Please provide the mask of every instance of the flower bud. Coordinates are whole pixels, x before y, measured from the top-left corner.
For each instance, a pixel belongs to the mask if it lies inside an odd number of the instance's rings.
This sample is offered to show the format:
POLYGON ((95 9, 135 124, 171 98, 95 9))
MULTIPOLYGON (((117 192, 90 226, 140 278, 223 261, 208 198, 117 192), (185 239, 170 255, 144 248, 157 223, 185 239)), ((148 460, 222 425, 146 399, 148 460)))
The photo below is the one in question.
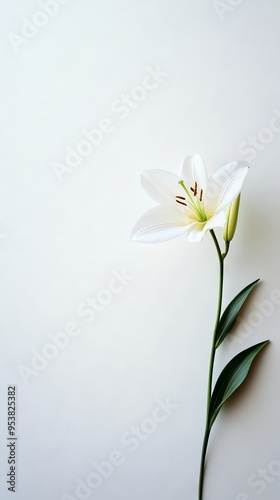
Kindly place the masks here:
POLYGON ((239 194, 235 200, 228 206, 226 214, 227 216, 227 220, 223 233, 223 237, 226 242, 230 242, 233 238, 236 230, 238 216, 240 200, 241 195, 239 194))

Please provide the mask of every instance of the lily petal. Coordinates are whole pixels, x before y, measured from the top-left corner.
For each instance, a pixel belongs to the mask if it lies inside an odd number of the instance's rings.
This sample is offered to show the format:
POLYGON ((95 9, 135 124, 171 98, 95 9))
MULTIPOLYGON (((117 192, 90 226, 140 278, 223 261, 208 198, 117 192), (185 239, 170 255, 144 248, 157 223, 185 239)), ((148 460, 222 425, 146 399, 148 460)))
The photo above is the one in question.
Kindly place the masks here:
POLYGON ((214 213, 225 209, 239 194, 241 190, 243 182, 248 172, 249 167, 248 163, 243 161, 244 162, 232 162, 219 169, 209 177, 209 180, 204 193, 204 199, 206 211, 214 213))
POLYGON ((223 227, 226 222, 226 211, 222 211, 212 216, 206 223, 195 223, 188 226, 187 234, 189 242, 201 242, 204 237, 206 232, 217 227, 223 227))
POLYGON ((184 159, 181 166, 180 174, 185 182, 187 188, 193 187, 195 182, 197 182, 199 189, 203 189, 206 185, 208 180, 208 176, 206 167, 203 159, 200 154, 194 154, 196 155, 189 156, 184 159))
POLYGON ((226 214, 225 209, 224 211, 220 211, 212 216, 206 223, 203 230, 205 232, 204 233, 209 230, 213 229, 217 227, 224 227, 224 226, 226 223, 227 217, 226 219, 226 214))
POLYGON ((187 237, 188 241, 192 243, 197 243, 201 242, 205 234, 204 230, 203 232, 204 226, 204 224, 200 222, 199 222, 191 224, 188 228, 187 235, 187 237))
POLYGON ((178 184, 180 178, 176 175, 168 171, 157 169, 149 170, 142 172, 141 177, 141 182, 142 186, 145 190, 151 197, 155 201, 160 204, 170 205, 175 203, 175 196, 178 195, 178 190, 180 193, 181 188, 178 184))
POLYGON ((144 214, 135 224, 133 228, 131 237, 132 241, 152 243, 157 242, 166 241, 180 236, 187 231, 187 225, 189 222, 186 215, 181 210, 175 207, 165 206, 156 206, 144 214))

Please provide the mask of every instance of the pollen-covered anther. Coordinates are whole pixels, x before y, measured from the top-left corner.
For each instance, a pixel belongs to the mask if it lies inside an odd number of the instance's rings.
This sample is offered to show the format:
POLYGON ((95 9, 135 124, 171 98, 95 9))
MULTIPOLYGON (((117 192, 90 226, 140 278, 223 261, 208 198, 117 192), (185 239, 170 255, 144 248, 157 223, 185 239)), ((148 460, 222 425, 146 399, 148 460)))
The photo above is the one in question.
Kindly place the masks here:
POLYGON ((203 189, 201 189, 200 192, 200 196, 199 199, 201 203, 203 196, 203 189))
POLYGON ((193 193, 194 196, 198 195, 197 194, 197 182, 195 181, 194 189, 193 187, 190 188, 193 193))
POLYGON ((179 196, 176 196, 176 202, 185 206, 186 206, 188 205, 184 202, 186 197, 181 196, 177 195, 179 196), (182 201, 180 200, 184 200, 182 201))

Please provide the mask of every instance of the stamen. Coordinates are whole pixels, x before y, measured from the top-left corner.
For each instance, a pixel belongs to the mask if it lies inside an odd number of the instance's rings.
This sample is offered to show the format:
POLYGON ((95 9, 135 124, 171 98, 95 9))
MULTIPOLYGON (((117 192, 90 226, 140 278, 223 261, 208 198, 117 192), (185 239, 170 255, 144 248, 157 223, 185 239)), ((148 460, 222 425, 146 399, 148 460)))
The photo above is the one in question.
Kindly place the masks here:
POLYGON ((185 200, 185 197, 180 196, 176 196, 176 198, 180 199, 185 200))
POLYGON ((176 202, 185 206, 187 206, 187 204, 176 199, 176 202))
MULTIPOLYGON (((202 201, 203 194, 203 190, 201 189, 199 193, 200 193, 200 199, 195 196, 198 194, 197 183, 196 181, 193 189, 191 186, 188 190, 185 185, 183 180, 181 180, 177 183, 182 186, 188 197, 188 205, 176 199, 177 202, 186 206, 194 213, 200 222, 205 222, 207 221, 207 217, 202 201)), ((177 195, 176 198, 178 198, 177 195)))
POLYGON ((190 189, 193 193, 194 196, 198 195, 197 194, 197 182, 195 182, 195 184, 194 188, 192 187, 190 187, 190 189))

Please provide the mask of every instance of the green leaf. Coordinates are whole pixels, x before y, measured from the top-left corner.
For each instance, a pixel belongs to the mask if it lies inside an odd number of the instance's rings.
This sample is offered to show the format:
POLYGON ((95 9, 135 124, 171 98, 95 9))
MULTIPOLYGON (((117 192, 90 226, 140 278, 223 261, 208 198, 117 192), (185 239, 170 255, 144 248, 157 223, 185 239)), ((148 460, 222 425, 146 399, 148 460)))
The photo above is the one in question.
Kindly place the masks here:
POLYGON ((236 322, 239 312, 244 303, 248 297, 254 286, 259 282, 259 278, 244 288, 230 303, 225 310, 219 322, 218 329, 217 327, 215 346, 216 348, 220 345, 227 335, 231 330, 236 322))
POLYGON ((269 339, 248 348, 237 355, 228 363, 221 373, 217 381, 211 398, 209 410, 209 429, 211 428, 221 408, 225 402, 238 388, 242 384, 246 378, 250 369, 252 363, 254 359, 263 348, 263 347, 269 343, 269 339))

